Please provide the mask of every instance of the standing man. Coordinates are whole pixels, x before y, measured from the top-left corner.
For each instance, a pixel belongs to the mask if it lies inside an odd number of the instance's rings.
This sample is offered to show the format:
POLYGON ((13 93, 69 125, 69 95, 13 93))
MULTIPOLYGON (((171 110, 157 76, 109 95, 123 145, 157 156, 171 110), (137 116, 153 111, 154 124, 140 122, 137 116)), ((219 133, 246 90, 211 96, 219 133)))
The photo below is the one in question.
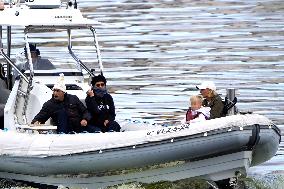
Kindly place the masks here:
POLYGON ((120 126, 115 120, 115 108, 112 96, 107 92, 106 85, 106 80, 104 76, 102 75, 98 75, 92 78, 92 90, 87 91, 87 96, 85 100, 88 110, 91 114, 92 118, 91 117, 90 125, 92 125, 94 131, 98 131, 99 130, 103 132, 115 131, 118 132, 120 131, 120 126))
POLYGON ((52 120, 57 127, 57 133, 61 133, 80 132, 84 130, 88 123, 90 116, 86 108, 76 95, 66 94, 66 87, 64 81, 64 75, 60 73, 60 76, 57 82, 54 86, 52 90, 53 90, 53 94, 51 99, 44 103, 42 108, 38 114, 34 118, 32 121, 32 124, 41 124, 46 122, 50 117, 52 120))
POLYGON ((201 85, 195 87, 200 90, 200 92, 204 99, 202 105, 211 108, 210 113, 210 119, 212 119, 219 118, 223 116, 223 111, 224 105, 220 96, 216 91, 216 87, 214 83, 211 81, 206 81, 201 84, 201 85))

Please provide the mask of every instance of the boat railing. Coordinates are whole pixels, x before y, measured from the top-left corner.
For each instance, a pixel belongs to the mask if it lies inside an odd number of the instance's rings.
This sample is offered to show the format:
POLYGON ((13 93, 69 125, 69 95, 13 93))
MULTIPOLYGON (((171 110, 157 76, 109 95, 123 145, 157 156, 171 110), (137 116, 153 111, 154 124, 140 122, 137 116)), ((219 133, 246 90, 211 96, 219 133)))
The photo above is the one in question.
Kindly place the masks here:
POLYGON ((31 91, 33 87, 32 86, 32 79, 30 79, 28 83, 28 85, 26 89, 26 95, 25 95, 23 108, 22 115, 24 119, 24 123, 26 124, 27 122, 26 115, 29 98, 30 92, 31 91))
POLYGON ((91 76, 95 76, 94 75, 90 69, 76 56, 72 50, 72 49, 71 45, 68 45, 68 49, 69 53, 72 57, 80 66, 81 67, 87 71, 91 76))
POLYGON ((99 45, 97 38, 96 32, 95 28, 92 27, 90 28, 93 34, 93 36, 94 40, 97 53, 97 57, 100 69, 101 75, 103 72, 103 66, 101 58, 100 50, 99 45))
POLYGON ((4 52, 3 48, 1 48, 1 54, 8 63, 17 71, 19 75, 23 77, 23 78, 28 84, 29 80, 28 77, 20 71, 13 61, 12 61, 8 55, 4 52))
POLYGON ((15 97, 14 112, 14 117, 15 123, 20 124, 26 124, 27 122, 26 115, 26 111, 25 100, 27 96, 26 87, 27 89, 27 82, 23 82, 23 79, 21 78, 19 78, 19 82, 17 92, 15 97))
POLYGON ((30 47, 28 41, 28 32, 29 28, 28 27, 24 29, 25 36, 24 34, 25 42, 26 53, 27 55, 28 61, 30 72, 29 82, 27 83, 30 83, 32 86, 32 82, 34 74, 34 70, 32 60, 30 49, 30 47))
MULTIPOLYGON (((10 56, 9 56, 4 52, 2 40, 2 26, 0 26, 0 51, 2 56, 6 61, 6 62, 14 68, 18 73, 18 74, 22 76, 27 83, 28 81, 28 80, 27 76, 22 73, 18 68, 15 63, 11 60, 10 56)), ((9 45, 10 42, 11 44, 9 34, 7 40, 9 41, 7 45, 9 45)), ((7 48, 8 50, 9 52, 9 48, 7 48)), ((9 33, 8 31, 7 33, 9 33)))
MULTIPOLYGON (((69 29, 67 30, 68 34, 68 49, 69 53, 72 57, 80 66, 81 67, 88 72, 90 76, 94 76, 94 72, 87 67, 74 53, 72 50, 71 35, 71 30, 69 29)), ((90 29, 93 35, 95 45, 97 56, 97 58, 101 74, 103 71, 103 66, 101 58, 100 50, 99 46, 95 29, 92 27, 90 27, 90 29)))
MULTIPOLYGON (((32 91, 33 85, 33 80, 34 72, 32 60, 31 55, 30 49, 28 41, 28 28, 26 28, 24 34, 25 32, 25 39, 26 43, 25 45, 27 50, 27 54, 29 66, 30 71, 29 74, 27 85, 23 91, 25 92, 25 95, 23 95, 24 99, 24 103, 22 109, 22 115, 24 123, 25 125, 27 122, 26 115, 28 102, 29 100, 29 96, 31 89, 32 91)), ((20 91, 18 88, 18 92, 20 91)), ((18 98, 18 95, 17 96, 18 98)))
MULTIPOLYGON (((21 108, 20 105, 22 103, 15 103, 15 114, 20 108, 21 110, 20 111, 22 115, 23 122, 25 125, 27 121, 26 116, 27 106, 28 104, 30 91, 31 91, 33 87, 32 87, 34 72, 32 62, 31 55, 29 47, 29 43, 27 41, 27 34, 25 31, 26 46, 28 58, 29 67, 30 71, 29 77, 23 73, 22 72, 11 59, 4 51, 2 42, 0 47, 1 51, 0 51, 2 56, 10 66, 12 66, 17 73, 21 76, 20 80, 20 84, 18 89, 17 92, 16 98, 16 102, 17 102, 21 101, 18 99, 22 98, 25 100, 24 101, 21 108), (23 81, 27 82, 25 83, 27 84, 23 84, 23 81)), ((16 116, 16 122, 20 121, 19 120, 18 116, 17 118, 16 116)), ((0 37, 1 41, 2 41, 2 36, 0 36, 1 38, 0 37)), ((18 113, 14 115, 19 115, 19 112, 17 112, 18 113)))

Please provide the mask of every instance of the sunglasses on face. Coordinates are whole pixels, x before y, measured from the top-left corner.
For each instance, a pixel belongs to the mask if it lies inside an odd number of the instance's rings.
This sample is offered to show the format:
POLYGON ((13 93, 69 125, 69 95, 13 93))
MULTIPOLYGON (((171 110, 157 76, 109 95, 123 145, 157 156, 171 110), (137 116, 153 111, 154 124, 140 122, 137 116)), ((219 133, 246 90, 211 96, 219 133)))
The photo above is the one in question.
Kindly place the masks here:
POLYGON ((104 87, 106 85, 103 83, 98 83, 94 85, 97 87, 104 87))

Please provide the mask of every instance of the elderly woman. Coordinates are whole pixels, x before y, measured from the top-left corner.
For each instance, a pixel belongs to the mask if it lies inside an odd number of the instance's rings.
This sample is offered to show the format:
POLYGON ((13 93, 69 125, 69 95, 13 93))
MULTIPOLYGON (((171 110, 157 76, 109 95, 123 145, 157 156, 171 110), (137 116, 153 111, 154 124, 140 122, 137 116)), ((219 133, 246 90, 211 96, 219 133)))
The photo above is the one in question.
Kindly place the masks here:
POLYGON ((224 105, 222 101, 222 99, 219 94, 216 93, 216 88, 215 84, 211 81, 206 81, 201 84, 201 85, 195 87, 200 90, 200 92, 204 99, 202 105, 211 108, 210 113, 210 119, 212 119, 219 118, 223 116, 223 111, 224 105))

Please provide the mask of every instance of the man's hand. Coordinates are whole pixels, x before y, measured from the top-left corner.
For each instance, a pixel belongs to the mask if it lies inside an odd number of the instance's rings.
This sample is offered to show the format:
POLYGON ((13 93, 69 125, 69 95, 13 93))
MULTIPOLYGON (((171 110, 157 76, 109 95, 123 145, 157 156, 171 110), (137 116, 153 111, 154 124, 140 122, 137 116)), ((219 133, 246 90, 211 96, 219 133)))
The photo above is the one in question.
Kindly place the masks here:
POLYGON ((82 127, 83 125, 84 127, 87 126, 87 120, 83 119, 83 121, 82 119, 80 123, 82 127))
POLYGON ((107 125, 109 122, 109 120, 105 120, 104 122, 104 126, 107 127, 107 125))
POLYGON ((38 121, 37 121, 32 124, 36 125, 38 125, 42 124, 38 121))
POLYGON ((93 89, 92 91, 91 89, 87 91, 87 95, 91 97, 95 96, 94 95, 93 89))

